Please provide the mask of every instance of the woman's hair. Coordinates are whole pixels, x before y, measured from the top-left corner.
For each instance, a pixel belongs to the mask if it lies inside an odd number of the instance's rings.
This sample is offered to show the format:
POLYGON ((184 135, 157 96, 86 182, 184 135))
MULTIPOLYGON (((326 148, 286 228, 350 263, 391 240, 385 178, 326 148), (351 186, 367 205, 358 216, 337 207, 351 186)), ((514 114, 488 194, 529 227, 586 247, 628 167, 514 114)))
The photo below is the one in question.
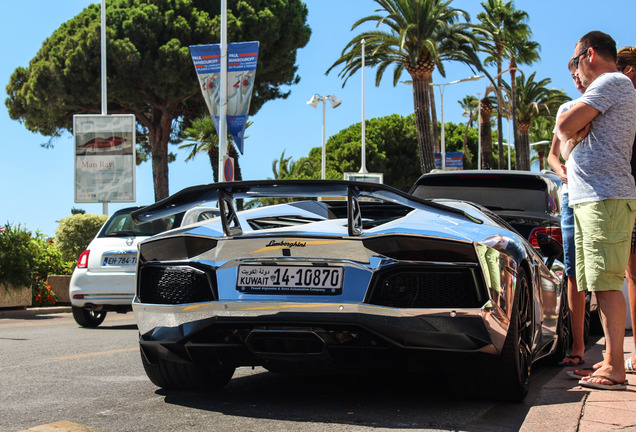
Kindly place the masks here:
POLYGON ((627 66, 631 66, 636 67, 636 47, 624 47, 617 51, 617 66, 618 70, 622 72, 627 66))

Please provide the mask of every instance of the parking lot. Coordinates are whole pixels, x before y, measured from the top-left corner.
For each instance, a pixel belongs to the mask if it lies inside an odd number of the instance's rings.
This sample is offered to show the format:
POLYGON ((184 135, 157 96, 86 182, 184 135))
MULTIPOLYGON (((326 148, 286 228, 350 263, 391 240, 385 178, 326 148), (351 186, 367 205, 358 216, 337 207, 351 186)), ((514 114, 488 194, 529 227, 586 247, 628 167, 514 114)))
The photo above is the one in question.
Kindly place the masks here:
MULTIPOLYGON (((148 381, 140 362, 137 344, 138 334, 133 315, 109 315, 103 325, 96 329, 79 328, 69 313, 30 315, 25 311, 21 316, 0 314, 0 378, 3 383, 0 430, 9 432, 25 430, 180 431, 238 430, 271 431, 457 430, 538 430, 549 425, 551 430, 598 430, 599 421, 635 424, 636 388, 632 384, 627 392, 584 391, 573 382, 563 378, 562 369, 539 365, 533 370, 533 390, 522 404, 502 403, 471 397, 470 382, 455 379, 453 370, 441 374, 401 377, 388 371, 385 376, 301 376, 273 374, 261 368, 240 368, 228 386, 220 393, 170 392, 160 390, 148 381)), ((589 360, 601 355, 602 344, 590 346, 589 360)))

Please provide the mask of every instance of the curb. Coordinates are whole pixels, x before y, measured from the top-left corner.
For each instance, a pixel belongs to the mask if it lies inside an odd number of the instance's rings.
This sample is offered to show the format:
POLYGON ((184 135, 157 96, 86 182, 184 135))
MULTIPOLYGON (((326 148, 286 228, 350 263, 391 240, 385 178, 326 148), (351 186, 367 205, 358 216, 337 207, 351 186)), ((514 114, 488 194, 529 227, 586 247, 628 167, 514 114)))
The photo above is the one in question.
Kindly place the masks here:
POLYGON ((35 316, 40 315, 52 314, 69 313, 71 312, 71 306, 53 306, 49 307, 31 307, 24 309, 0 309, 0 318, 10 318, 15 319, 26 318, 35 316))

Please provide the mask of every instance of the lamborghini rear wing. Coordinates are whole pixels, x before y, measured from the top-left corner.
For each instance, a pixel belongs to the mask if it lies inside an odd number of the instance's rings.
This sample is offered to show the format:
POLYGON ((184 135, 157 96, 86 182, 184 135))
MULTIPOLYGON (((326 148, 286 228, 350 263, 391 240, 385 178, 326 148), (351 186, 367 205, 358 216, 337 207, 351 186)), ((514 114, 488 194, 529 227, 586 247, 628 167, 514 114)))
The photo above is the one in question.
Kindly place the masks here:
POLYGON ((359 200, 365 198, 401 205, 415 209, 430 208, 461 215, 476 223, 484 222, 459 209, 411 195, 389 186, 375 183, 343 180, 259 180, 253 181, 215 183, 189 187, 158 202, 133 212, 132 217, 138 222, 148 222, 185 211, 202 203, 218 202, 224 232, 226 236, 237 236, 243 233, 233 203, 234 199, 250 199, 267 197, 290 198, 339 198, 343 197, 347 199, 347 214, 349 235, 356 236, 362 234, 362 218, 359 200))

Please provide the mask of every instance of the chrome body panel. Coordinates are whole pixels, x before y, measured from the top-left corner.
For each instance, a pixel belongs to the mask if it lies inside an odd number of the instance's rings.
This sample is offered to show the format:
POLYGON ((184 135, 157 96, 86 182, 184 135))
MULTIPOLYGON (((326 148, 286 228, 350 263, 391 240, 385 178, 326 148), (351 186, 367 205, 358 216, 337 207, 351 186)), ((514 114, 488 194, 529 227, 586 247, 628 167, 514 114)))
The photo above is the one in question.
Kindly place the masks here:
MULTIPOLYGON (((309 345, 318 340, 322 347, 311 353, 328 358, 342 347, 363 352, 380 348, 402 352, 446 352, 500 354, 508 333, 519 272, 522 267, 531 285, 533 324, 532 348, 535 360, 551 352, 555 344, 556 322, 544 319, 558 313, 559 302, 551 310, 545 310, 547 293, 555 293, 557 299, 561 299, 562 277, 546 267, 541 256, 517 233, 502 225, 497 217, 470 203, 457 201, 429 202, 386 188, 363 185, 371 196, 411 208, 407 213, 364 229, 351 229, 356 219, 356 203, 348 203, 348 218, 336 218, 314 212, 314 220, 299 225, 252 230, 247 220, 255 215, 263 217, 289 214, 294 211, 289 205, 272 206, 213 219, 208 222, 165 232, 140 244, 137 275, 137 294, 132 304, 140 333, 140 343, 146 352, 176 361, 195 361, 202 352, 235 366, 260 364, 283 359, 300 360, 296 352, 261 352, 259 343, 279 338, 301 339, 309 345), (462 271, 469 276, 474 299, 470 307, 448 304, 443 307, 397 307, 374 304, 372 298, 382 276, 396 270, 408 272, 416 268, 444 272, 462 271), (344 282, 341 292, 332 295, 263 293, 243 292, 237 288, 238 267, 245 264, 344 267, 344 282), (143 290, 155 287, 143 273, 157 270, 193 270, 214 281, 214 299, 176 304, 162 304, 147 300, 143 290), (401 257, 399 248, 390 249, 391 242, 421 242, 428 245, 449 245, 445 255, 434 248, 418 250, 425 258, 401 257), (448 260, 444 256, 461 256, 455 249, 475 258, 448 260)), ((138 213, 146 220, 186 209, 186 200, 176 196, 175 201, 160 202, 138 213)), ((269 183, 262 187, 245 182, 226 187, 237 197, 267 195, 268 188, 275 190, 277 185, 269 183)), ((353 182, 314 182, 329 196, 348 193, 351 202, 353 182)), ((187 197, 197 191, 217 198, 227 183, 181 194, 187 197)), ((285 196, 295 189, 291 184, 279 196, 285 196)))

